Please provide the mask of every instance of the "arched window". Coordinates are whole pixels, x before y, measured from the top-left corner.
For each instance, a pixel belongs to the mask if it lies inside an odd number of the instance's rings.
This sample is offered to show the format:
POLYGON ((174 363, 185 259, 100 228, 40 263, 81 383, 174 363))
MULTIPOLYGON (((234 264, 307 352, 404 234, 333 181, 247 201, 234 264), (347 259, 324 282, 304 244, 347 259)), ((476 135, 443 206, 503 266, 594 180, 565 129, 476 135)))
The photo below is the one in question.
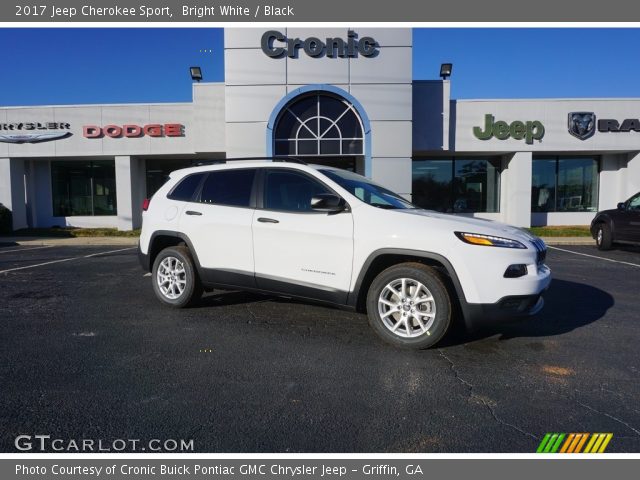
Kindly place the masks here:
POLYGON ((362 121, 351 103, 340 97, 322 92, 315 92, 310 94, 298 97, 284 107, 277 118, 274 133, 274 151, 275 155, 310 156, 364 155, 364 142, 362 121))

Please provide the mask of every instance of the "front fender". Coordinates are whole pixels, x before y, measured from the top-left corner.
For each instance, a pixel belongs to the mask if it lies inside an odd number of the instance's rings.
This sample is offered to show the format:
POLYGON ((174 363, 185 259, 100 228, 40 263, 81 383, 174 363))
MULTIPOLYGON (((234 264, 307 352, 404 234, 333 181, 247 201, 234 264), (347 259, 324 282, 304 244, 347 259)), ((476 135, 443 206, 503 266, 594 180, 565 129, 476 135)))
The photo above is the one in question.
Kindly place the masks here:
POLYGON ((347 302, 349 306, 357 307, 357 303, 364 280, 371 266, 376 259, 384 255, 397 255, 411 257, 422 258, 435 261, 442 264, 451 280, 457 296, 464 311, 464 306, 467 305, 466 298, 458 276, 452 264, 443 256, 436 253, 418 250, 394 248, 383 248, 373 251, 367 258, 363 264, 356 281, 353 290, 349 293, 347 302))
POLYGON ((612 234, 614 233, 614 223, 609 215, 604 213, 598 213, 591 223, 590 230, 593 239, 597 238, 596 237, 596 230, 597 225, 604 223, 608 225, 611 230, 612 234))

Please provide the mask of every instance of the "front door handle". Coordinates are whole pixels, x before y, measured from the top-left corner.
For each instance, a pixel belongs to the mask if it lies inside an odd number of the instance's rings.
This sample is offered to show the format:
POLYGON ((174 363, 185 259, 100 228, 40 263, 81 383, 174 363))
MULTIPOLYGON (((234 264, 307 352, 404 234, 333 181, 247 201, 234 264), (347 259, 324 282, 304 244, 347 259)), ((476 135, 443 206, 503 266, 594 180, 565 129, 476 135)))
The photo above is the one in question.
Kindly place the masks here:
POLYGON ((203 213, 196 211, 188 210, 184 213, 186 213, 186 215, 192 215, 201 216, 202 214, 203 213))
POLYGON ((260 217, 256 220, 259 222, 264 223, 279 223, 279 221, 275 219, 262 217, 260 217))

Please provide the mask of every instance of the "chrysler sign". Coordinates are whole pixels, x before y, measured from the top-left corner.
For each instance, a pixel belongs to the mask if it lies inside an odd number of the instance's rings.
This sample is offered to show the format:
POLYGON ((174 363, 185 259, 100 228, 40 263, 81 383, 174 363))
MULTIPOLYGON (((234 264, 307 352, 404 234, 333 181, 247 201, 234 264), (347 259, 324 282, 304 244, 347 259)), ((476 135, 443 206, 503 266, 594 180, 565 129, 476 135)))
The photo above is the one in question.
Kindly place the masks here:
POLYGON ((359 39, 356 32, 349 30, 346 41, 339 37, 322 39, 315 37, 309 37, 305 39, 295 38, 289 38, 278 30, 270 30, 263 34, 261 40, 261 49, 268 56, 274 58, 282 58, 286 56, 290 58, 297 58, 300 49, 307 55, 315 58, 325 56, 331 58, 353 58, 359 55, 366 57, 375 57, 379 52, 379 44, 371 37, 363 37, 359 39))
POLYGON ((69 123, 61 122, 17 122, 13 123, 0 123, 0 142, 20 144, 29 143, 36 143, 61 139, 71 135, 69 123))

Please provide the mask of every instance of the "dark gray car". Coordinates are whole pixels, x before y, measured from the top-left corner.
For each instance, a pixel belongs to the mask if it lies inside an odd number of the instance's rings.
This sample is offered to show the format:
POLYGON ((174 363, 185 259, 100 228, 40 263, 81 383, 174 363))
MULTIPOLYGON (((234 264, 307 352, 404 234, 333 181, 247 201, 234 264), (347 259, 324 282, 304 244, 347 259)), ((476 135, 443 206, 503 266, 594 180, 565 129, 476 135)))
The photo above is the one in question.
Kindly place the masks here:
POLYGON ((596 241, 597 245, 600 250, 607 250, 612 248, 613 244, 617 243, 622 244, 640 244, 640 192, 623 202, 617 204, 617 209, 606 210, 599 212, 591 223, 591 234, 596 241))

